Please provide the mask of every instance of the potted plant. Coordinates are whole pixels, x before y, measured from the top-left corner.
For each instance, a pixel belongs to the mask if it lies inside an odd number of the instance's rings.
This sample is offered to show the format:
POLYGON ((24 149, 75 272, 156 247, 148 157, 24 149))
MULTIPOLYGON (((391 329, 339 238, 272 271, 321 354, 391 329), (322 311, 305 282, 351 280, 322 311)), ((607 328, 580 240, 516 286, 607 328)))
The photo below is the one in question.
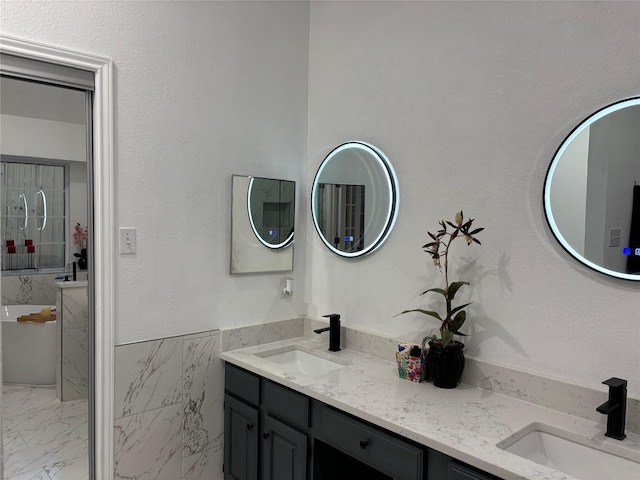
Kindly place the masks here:
POLYGON ((81 252, 77 253, 74 253, 74 257, 78 257, 78 265, 79 269, 83 270, 87 270, 87 250, 88 228, 86 227, 83 228, 78 222, 74 228, 73 237, 74 245, 78 246, 81 252))
POLYGON ((438 223, 441 228, 435 233, 427 232, 432 241, 421 247, 431 256, 434 265, 438 267, 444 275, 444 288, 430 288, 421 293, 421 295, 431 292, 444 296, 446 310, 443 315, 433 310, 417 309, 405 310, 399 314, 418 312, 435 318, 440 321, 439 335, 426 335, 422 342, 424 352, 427 341, 429 345, 429 351, 427 355, 427 370, 435 385, 442 388, 455 388, 459 383, 464 367, 464 343, 453 339, 454 335, 465 336, 460 330, 466 320, 467 315, 465 309, 472 303, 466 303, 454 307, 454 298, 461 287, 470 283, 463 281, 449 281, 449 255, 452 242, 459 238, 463 238, 467 244, 480 243, 474 236, 485 228, 472 229, 473 219, 465 220, 461 211, 455 214, 454 222, 442 220, 438 223))

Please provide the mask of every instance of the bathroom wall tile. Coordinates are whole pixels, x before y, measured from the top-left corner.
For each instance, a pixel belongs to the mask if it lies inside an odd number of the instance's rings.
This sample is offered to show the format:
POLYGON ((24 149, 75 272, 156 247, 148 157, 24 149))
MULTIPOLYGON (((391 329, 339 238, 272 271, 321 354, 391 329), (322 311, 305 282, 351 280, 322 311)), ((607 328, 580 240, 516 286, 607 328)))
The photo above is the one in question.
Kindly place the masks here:
POLYGON ((56 274, 45 274, 43 275, 25 275, 3 276, 1 280, 2 304, 32 304, 55 305, 56 299, 56 291, 54 283, 56 274))
POLYGON ((115 421, 114 474, 114 479, 180 479, 182 474, 181 441, 182 408, 181 404, 176 404, 121 418, 115 421))
POLYGON ((222 479, 223 473, 223 462, 224 460, 222 439, 220 439, 201 452, 183 459, 183 465, 182 480, 222 479))
POLYGON ((61 401, 67 401, 82 398, 86 398, 88 394, 88 327, 82 328, 67 328, 63 330, 62 335, 61 380, 61 401))
POLYGON ((179 336, 173 338, 116 346, 115 351, 115 382, 114 403, 115 419, 164 406, 182 402, 182 340, 179 336))
POLYGON ((198 338, 193 338, 183 341, 183 406, 184 410, 183 423, 183 458, 200 453, 222 437, 223 429, 223 411, 222 362, 219 358, 220 348, 220 336, 218 331, 211 335, 198 338))
POLYGON ((304 335, 304 326, 302 318, 291 319, 260 324, 221 331, 222 339, 222 351, 232 350, 291 338, 299 337, 304 335))

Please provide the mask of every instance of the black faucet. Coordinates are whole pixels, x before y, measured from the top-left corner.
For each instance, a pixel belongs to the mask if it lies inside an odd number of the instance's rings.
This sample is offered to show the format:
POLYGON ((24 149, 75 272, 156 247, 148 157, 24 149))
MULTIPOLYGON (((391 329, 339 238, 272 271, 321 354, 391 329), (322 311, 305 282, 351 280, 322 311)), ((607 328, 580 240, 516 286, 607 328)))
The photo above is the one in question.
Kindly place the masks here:
POLYGON ((597 412, 607 415, 607 429, 605 435, 618 440, 622 440, 626 437, 625 430, 626 407, 627 393, 627 381, 614 377, 602 382, 604 384, 609 386, 609 394, 608 401, 597 407, 597 412))
POLYGON ((341 331, 340 320, 340 315, 338 314, 323 315, 330 319, 330 326, 325 328, 314 330, 314 332, 318 334, 329 330, 330 339, 329 340, 329 351, 336 352, 341 350, 340 345, 341 341, 340 340, 341 331))

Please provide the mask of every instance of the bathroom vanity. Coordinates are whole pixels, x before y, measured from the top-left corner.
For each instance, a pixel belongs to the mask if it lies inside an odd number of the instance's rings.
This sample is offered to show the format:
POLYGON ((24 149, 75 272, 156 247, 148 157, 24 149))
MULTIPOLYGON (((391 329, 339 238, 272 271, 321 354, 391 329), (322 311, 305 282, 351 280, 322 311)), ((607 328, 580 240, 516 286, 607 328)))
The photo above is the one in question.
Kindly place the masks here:
POLYGON ((370 480, 396 479, 401 480, 442 479, 455 480, 487 480, 499 478, 460 463, 448 456, 423 446, 265 378, 227 363, 225 370, 225 479, 299 480, 314 479, 366 478, 370 480))
POLYGON ((58 315, 56 337, 56 395, 59 400, 64 402, 81 398, 87 398, 88 392, 89 365, 88 352, 89 345, 88 336, 88 282, 84 280, 55 282, 56 290, 56 308, 58 315))
MULTIPOLYGON (((347 348, 329 353, 327 337, 315 336, 293 338, 225 351, 220 356, 225 362, 225 479, 297 479, 320 480, 352 478, 411 480, 564 479, 606 478, 593 475, 589 458, 583 462, 568 454, 570 468, 581 467, 589 473, 569 473, 511 450, 511 445, 540 430, 581 443, 592 458, 596 452, 630 459, 625 467, 630 474, 608 478, 637 478, 640 471, 640 435, 631 432, 623 442, 604 437, 605 425, 463 383, 453 390, 435 388, 431 383, 415 383, 398 378, 396 364, 390 360, 347 348)), ((350 332, 345 338, 355 339, 350 332)))

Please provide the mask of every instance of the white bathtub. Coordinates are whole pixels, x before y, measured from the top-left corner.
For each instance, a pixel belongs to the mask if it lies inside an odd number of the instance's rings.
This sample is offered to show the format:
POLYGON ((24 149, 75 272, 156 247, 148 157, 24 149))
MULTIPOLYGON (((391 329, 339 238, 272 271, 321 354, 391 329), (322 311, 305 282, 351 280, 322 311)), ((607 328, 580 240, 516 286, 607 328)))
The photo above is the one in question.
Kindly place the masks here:
POLYGON ((56 385, 56 321, 42 323, 32 322, 18 322, 17 318, 23 315, 40 312, 44 305, 2 305, 0 309, 2 344, 2 363, 3 383, 14 384, 45 385, 56 385))

